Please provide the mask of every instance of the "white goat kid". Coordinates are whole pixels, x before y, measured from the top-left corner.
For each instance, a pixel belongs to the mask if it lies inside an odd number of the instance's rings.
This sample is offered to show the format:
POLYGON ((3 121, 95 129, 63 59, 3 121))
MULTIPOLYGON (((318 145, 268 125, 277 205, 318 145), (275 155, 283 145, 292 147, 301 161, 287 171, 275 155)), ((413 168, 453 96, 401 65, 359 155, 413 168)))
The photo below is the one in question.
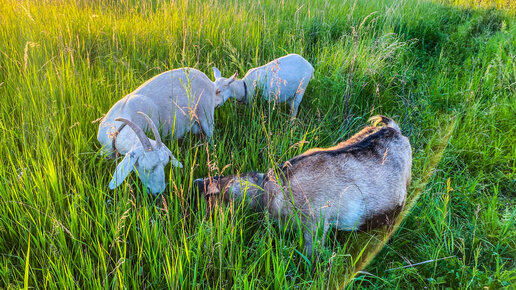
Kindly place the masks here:
POLYGON ((314 69, 310 63, 301 56, 297 54, 289 54, 270 62, 266 65, 249 70, 243 79, 237 80, 237 72, 229 78, 222 78, 219 70, 215 66, 213 69, 216 91, 216 107, 221 106, 228 98, 232 97, 244 103, 249 103, 255 95, 258 88, 262 91, 267 101, 279 103, 288 102, 291 108, 291 115, 295 117, 297 114, 299 105, 301 102, 307 86, 313 75, 314 69))
MULTIPOLYGON (((151 158, 149 152, 157 151, 144 144, 143 135, 137 132, 156 127, 154 124, 161 124, 164 137, 172 135, 176 138, 181 138, 189 131, 196 133, 202 132, 209 138, 213 135, 215 90, 213 82, 202 72, 192 68, 181 68, 162 73, 150 79, 135 90, 117 102, 108 112, 100 124, 97 137, 102 147, 102 153, 114 157, 117 153, 130 156, 129 160, 121 163, 125 169, 116 171, 113 180, 110 184, 111 188, 117 187, 134 167, 139 171, 142 182, 155 194, 162 192, 165 188, 163 167, 160 166, 162 158, 151 158), (160 185, 151 185, 155 182, 160 185), (147 120, 151 120, 152 126, 147 120)), ((164 151, 168 154, 167 163, 172 160, 172 165, 182 167, 181 163, 174 158, 166 146, 161 146, 159 151, 164 151)), ((157 145, 157 141, 147 139, 154 149, 157 145)), ((155 139, 159 138, 159 134, 156 128, 155 139)))

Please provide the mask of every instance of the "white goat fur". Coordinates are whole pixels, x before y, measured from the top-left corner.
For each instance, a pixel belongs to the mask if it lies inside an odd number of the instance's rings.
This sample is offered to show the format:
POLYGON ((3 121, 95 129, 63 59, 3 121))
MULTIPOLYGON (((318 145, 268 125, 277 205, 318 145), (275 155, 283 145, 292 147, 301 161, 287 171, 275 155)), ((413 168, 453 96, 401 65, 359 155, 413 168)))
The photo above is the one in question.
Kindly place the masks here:
POLYGON ((289 54, 272 61, 265 65, 256 68, 250 69, 242 79, 236 80, 237 73, 229 78, 222 78, 219 70, 215 67, 213 68, 217 97, 216 106, 222 105, 228 98, 232 97, 238 100, 246 103, 250 102, 255 95, 257 88, 263 92, 264 98, 270 102, 288 102, 291 108, 291 115, 296 116, 301 102, 307 86, 313 75, 314 69, 310 63, 301 56, 297 54, 289 54))
MULTIPOLYGON (((120 154, 132 156, 132 162, 122 162, 119 166, 124 166, 128 168, 118 168, 110 185, 111 188, 117 187, 133 168, 135 164, 146 164, 144 169, 149 171, 159 163, 164 162, 158 157, 153 161, 137 162, 139 157, 146 150, 141 150, 142 145, 137 135, 128 125, 120 129, 123 123, 116 118, 123 118, 132 122, 145 131, 148 127, 145 118, 137 112, 142 112, 149 116, 154 124, 161 124, 163 135, 165 137, 172 134, 176 138, 180 138, 189 131, 200 134, 201 128, 206 137, 211 137, 213 133, 213 125, 215 90, 213 82, 201 71, 191 68, 181 68, 162 73, 148 80, 134 91, 117 102, 108 112, 100 124, 97 138, 102 146, 102 153, 114 156, 116 151, 120 154)), ((155 172, 156 176, 163 174, 163 178, 158 178, 160 184, 151 189, 152 193, 157 193, 164 190, 164 173, 155 172)), ((175 166, 183 167, 170 153, 169 155, 175 166)), ((141 180, 146 183, 141 177, 143 172, 139 172, 141 180)), ((154 147, 156 141, 150 140, 154 147)), ((154 173, 146 175, 151 178, 154 173)))

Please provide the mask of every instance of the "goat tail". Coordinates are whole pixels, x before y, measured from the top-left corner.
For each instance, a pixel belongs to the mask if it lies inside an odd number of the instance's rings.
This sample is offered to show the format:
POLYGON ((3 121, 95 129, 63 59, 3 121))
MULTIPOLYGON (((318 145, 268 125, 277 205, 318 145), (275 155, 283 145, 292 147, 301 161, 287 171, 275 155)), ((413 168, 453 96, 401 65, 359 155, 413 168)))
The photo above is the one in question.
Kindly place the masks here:
POLYGON ((372 117, 367 121, 374 123, 373 124, 375 127, 380 122, 384 124, 388 127, 392 128, 401 133, 400 129, 396 122, 395 122, 391 119, 382 115, 376 115, 372 117))

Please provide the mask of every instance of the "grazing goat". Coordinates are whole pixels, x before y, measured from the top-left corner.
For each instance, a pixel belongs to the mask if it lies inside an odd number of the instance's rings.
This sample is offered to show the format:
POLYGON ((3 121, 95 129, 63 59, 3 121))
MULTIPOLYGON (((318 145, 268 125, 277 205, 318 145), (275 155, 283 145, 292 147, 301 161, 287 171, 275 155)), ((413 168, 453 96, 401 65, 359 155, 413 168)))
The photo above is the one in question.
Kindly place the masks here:
POLYGON ((213 69, 217 96, 216 107, 221 106, 228 98, 232 97, 244 103, 249 103, 255 95, 257 89, 262 90, 265 99, 269 101, 278 102, 289 102, 291 109, 291 115, 295 117, 298 111, 298 107, 301 102, 307 86, 313 75, 314 69, 309 62, 299 55, 295 54, 289 54, 270 62, 266 65, 249 70, 243 79, 237 80, 237 72, 229 78, 222 78, 219 70, 215 66, 213 69))
POLYGON ((172 134, 176 138, 180 138, 189 131, 197 134, 202 130, 207 137, 211 137, 213 133, 213 125, 215 90, 213 82, 202 72, 192 68, 182 68, 165 72, 154 77, 120 100, 110 109, 100 124, 97 138, 102 146, 102 153, 114 157, 118 153, 126 156, 118 166, 110 184, 111 190, 119 185, 133 168, 136 168, 142 181, 154 195, 165 190, 164 168, 171 159, 174 166, 183 166, 158 139, 162 140, 154 124, 161 124, 164 137, 172 134), (153 131, 157 141, 147 139, 143 131, 150 127, 153 131), (156 152, 155 157, 149 157, 156 152), (165 152, 168 156, 164 160, 165 152), (130 131, 126 124, 132 129, 130 131))
POLYGON ((322 243, 332 223, 337 229, 349 231, 359 229, 365 230, 391 223, 404 206, 411 175, 412 151, 408 138, 402 135, 398 126, 394 121, 383 116, 375 116, 369 120, 385 123, 382 127, 368 126, 347 140, 333 147, 311 149, 285 162, 276 169, 270 169, 264 176, 256 173, 252 174, 261 178, 250 179, 243 175, 236 177, 218 178, 215 182, 209 179, 197 180, 196 184, 205 195, 217 194, 222 191, 225 199, 232 196, 238 197, 244 194, 241 184, 243 179, 248 183, 247 188, 255 188, 251 195, 256 199, 262 198, 262 204, 271 215, 283 222, 287 221, 294 215, 299 216, 304 228, 305 251, 310 258, 312 254, 313 237, 320 221, 323 226, 322 243))

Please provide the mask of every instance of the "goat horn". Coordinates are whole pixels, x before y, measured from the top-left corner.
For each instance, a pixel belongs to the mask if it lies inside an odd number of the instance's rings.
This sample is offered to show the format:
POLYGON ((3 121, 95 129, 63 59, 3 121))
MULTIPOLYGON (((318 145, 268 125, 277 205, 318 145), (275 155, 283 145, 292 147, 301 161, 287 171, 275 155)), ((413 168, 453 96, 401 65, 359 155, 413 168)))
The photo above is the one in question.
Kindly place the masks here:
POLYGON ((160 148, 162 145, 162 143, 160 135, 158 130, 156 126, 150 117, 144 113, 140 111, 136 112, 144 117, 151 128, 152 131, 155 137, 156 145, 157 148, 160 148))
POLYGON ((115 121, 120 121, 125 123, 131 127, 131 128, 135 133, 139 139, 143 146, 145 148, 150 151, 152 150, 152 145, 149 140, 148 138, 140 127, 131 121, 120 117, 121 118, 116 118, 115 121))

